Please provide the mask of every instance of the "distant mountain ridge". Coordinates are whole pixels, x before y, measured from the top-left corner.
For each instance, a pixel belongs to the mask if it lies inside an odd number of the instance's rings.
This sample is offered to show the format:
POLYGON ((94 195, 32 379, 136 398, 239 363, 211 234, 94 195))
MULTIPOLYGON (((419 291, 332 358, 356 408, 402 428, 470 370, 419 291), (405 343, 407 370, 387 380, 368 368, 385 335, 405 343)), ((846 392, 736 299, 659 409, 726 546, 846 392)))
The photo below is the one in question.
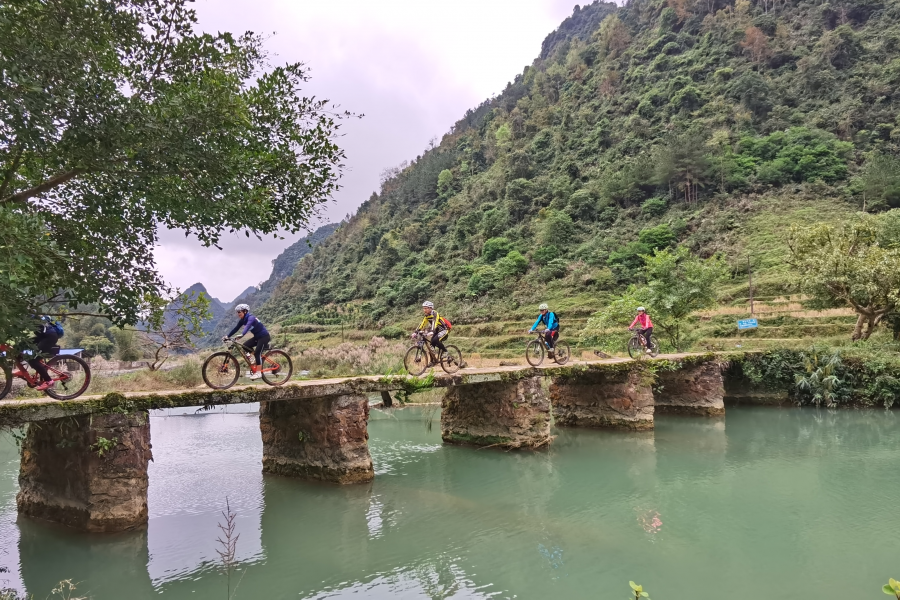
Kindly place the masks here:
POLYGON ((332 235, 340 224, 331 223, 322 226, 289 246, 272 261, 273 268, 269 278, 257 286, 250 286, 239 294, 231 302, 224 302, 211 296, 205 286, 199 282, 184 290, 183 295, 204 293, 210 301, 209 309, 212 315, 211 319, 203 324, 203 330, 206 335, 202 343, 210 344, 230 331, 236 322, 233 312, 236 305, 242 303, 250 305, 252 311, 258 313, 279 283, 292 274, 295 265, 317 245, 332 235))

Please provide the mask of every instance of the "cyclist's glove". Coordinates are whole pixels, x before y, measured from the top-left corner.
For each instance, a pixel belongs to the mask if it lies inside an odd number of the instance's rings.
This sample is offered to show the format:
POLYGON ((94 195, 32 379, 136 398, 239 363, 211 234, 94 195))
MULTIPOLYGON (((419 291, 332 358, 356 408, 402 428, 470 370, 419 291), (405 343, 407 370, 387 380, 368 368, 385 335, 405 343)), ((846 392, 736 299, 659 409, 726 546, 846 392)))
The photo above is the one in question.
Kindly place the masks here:
POLYGON ((222 341, 222 342, 226 342, 229 341, 229 337, 227 336, 223 336, 222 341))

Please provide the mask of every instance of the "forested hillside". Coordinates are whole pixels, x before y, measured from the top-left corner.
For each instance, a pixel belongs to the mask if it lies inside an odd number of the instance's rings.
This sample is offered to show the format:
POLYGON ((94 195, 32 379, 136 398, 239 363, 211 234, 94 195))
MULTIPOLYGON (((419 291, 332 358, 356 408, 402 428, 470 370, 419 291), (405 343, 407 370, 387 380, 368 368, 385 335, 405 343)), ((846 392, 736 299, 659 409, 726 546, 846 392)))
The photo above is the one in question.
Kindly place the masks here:
POLYGON ((265 313, 277 320, 309 320, 324 307, 349 308, 374 321, 394 321, 427 296, 464 318, 496 316, 545 298, 563 303, 570 314, 591 312, 601 298, 641 279, 642 256, 656 249, 682 245, 701 257, 723 252, 731 268, 732 294, 746 293, 746 266, 752 262, 761 291, 791 292, 794 279, 784 266, 783 229, 792 221, 839 220, 856 210, 877 211, 900 205, 900 119, 900 0, 814 1, 633 0, 623 7, 598 2, 579 9, 545 40, 541 56, 497 96, 466 113, 436 147, 394 169, 355 215, 300 262, 269 298, 265 313))

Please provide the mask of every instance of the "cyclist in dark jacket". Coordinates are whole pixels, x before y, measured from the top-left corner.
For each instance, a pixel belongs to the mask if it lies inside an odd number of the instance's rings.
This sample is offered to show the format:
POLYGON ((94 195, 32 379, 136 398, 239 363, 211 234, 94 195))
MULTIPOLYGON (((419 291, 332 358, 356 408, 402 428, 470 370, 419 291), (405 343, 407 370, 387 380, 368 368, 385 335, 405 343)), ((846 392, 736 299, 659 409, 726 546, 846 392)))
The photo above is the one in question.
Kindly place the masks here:
POLYGON ((238 323, 234 328, 227 336, 223 337, 223 341, 227 341, 232 336, 236 334, 242 326, 244 331, 240 334, 241 338, 249 332, 254 336, 244 345, 251 349, 255 349, 254 354, 256 364, 251 366, 252 373, 249 379, 258 379, 263 375, 260 371, 261 367, 261 354, 271 339, 270 335, 262 322, 249 312, 249 306, 246 304, 239 304, 235 309, 240 319, 238 323))
POLYGON ((39 391, 44 391, 51 387, 56 383, 52 379, 44 362, 42 357, 48 357, 53 355, 53 348, 58 345, 59 335, 57 329, 50 317, 43 316, 38 319, 38 323, 35 328, 35 336, 33 340, 39 351, 39 355, 32 359, 28 360, 28 364, 40 375, 41 382, 35 389, 39 391))

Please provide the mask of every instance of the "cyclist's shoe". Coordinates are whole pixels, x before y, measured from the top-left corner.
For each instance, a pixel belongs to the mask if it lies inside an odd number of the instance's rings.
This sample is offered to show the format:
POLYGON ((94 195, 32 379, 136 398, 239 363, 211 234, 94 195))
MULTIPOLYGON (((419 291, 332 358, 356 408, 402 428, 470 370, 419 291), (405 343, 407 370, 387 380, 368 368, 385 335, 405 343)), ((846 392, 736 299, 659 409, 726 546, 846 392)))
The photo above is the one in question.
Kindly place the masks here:
POLYGON ((249 377, 250 380, 254 380, 259 379, 262 377, 262 373, 260 372, 254 372, 256 373, 251 373, 251 375, 249 377))
POLYGON ((56 382, 51 380, 52 381, 45 381, 38 385, 35 389, 38 391, 45 391, 53 387, 54 387, 56 382))
POLYGON ((652 354, 652 350, 649 348, 648 347, 645 351, 646 354, 652 354))

